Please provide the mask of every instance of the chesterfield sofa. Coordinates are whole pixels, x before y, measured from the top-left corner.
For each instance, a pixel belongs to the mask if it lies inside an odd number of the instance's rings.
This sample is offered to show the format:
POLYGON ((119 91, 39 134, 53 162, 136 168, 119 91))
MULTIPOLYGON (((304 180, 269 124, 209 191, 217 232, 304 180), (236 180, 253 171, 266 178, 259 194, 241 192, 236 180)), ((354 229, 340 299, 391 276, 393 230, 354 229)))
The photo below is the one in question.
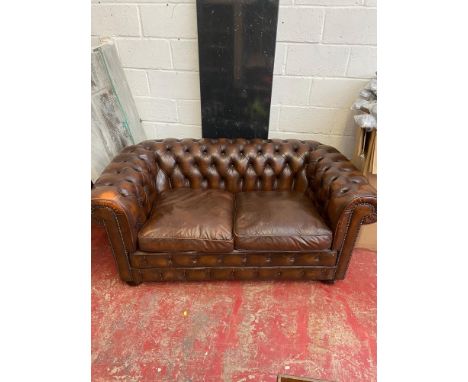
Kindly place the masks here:
POLYGON ((152 281, 251 280, 319 280, 330 283, 344 278, 351 259, 352 251, 361 225, 376 222, 376 191, 362 174, 335 148, 312 141, 287 140, 204 139, 150 140, 126 148, 113 159, 96 182, 92 190, 92 217, 104 225, 121 279, 131 285, 152 281))

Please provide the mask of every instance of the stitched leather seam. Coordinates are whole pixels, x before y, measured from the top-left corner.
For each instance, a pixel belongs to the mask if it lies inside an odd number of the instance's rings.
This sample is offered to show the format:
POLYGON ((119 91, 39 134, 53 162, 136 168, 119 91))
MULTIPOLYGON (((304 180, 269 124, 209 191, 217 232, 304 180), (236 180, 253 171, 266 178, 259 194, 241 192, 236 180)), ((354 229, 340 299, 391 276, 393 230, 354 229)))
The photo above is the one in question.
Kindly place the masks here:
MULTIPOLYGON (((93 213, 94 209, 101 208, 107 209, 111 212, 114 219, 116 223, 124 252, 128 268, 133 280, 133 275, 131 271, 132 269, 129 260, 128 256, 129 254, 125 245, 122 232, 120 225, 118 221, 117 215, 114 209, 108 206, 94 206, 92 210, 93 213)), ((107 229, 107 225, 105 221, 104 222, 105 228, 110 242, 114 257, 118 266, 113 247, 111 238, 107 229)))
POLYGON ((225 267, 216 269, 196 268, 173 268, 169 270, 157 268, 150 268, 139 274, 146 274, 150 275, 151 281, 154 281, 154 273, 159 276, 159 281, 179 281, 181 278, 187 281, 212 280, 225 280, 231 279, 246 280, 252 280, 256 279, 265 280, 273 279, 312 280, 333 280, 334 274, 334 267, 307 267, 301 266, 299 267, 225 267), (228 277, 223 276, 218 279, 216 276, 216 270, 227 271, 228 277), (301 272, 298 274, 283 274, 289 270, 296 270, 301 272), (269 274, 261 275, 261 272, 266 270, 275 273, 275 275, 269 274), (246 270, 254 273, 245 275, 246 270), (174 270, 181 273, 173 275, 174 270), (165 278, 166 274, 171 277, 165 278))
MULTIPOLYGON (((322 250, 311 250, 289 251, 262 250, 257 250, 253 251, 238 249, 240 250, 234 250, 237 252, 225 253, 225 252, 219 254, 221 255, 265 255, 270 254, 275 256, 278 255, 302 255, 306 254, 314 255, 335 256, 337 253, 337 251, 328 249, 322 250)), ((140 256, 166 256, 181 255, 186 256, 195 255, 199 255, 200 253, 196 251, 170 252, 153 252, 137 251, 131 254, 133 257, 140 256)), ((210 256, 216 255, 216 253, 209 253, 210 256)))
POLYGON ((172 240, 185 240, 204 241, 216 241, 229 242, 233 240, 231 239, 218 239, 200 238, 180 237, 169 237, 166 236, 162 237, 157 237, 146 239, 147 238, 138 239, 143 241, 148 240, 167 240, 165 239, 172 240))
POLYGON ((235 227, 237 219, 237 195, 234 195, 234 203, 233 208, 234 206, 233 217, 232 226, 233 238, 233 240, 236 235, 236 232, 235 227))
MULTIPOLYGON (((358 236, 358 234, 356 234, 353 241, 351 248, 353 248, 353 250, 358 236)), ((349 267, 351 261, 348 261, 348 262, 344 271, 345 275, 349 267)), ((360 226, 362 225, 362 221, 363 221, 365 217, 364 217, 360 220, 359 225, 360 226)), ((336 274, 336 269, 335 272, 336 274)))
POLYGON ((115 253, 114 246, 110 237, 110 233, 109 235, 107 224, 104 222, 103 221, 103 225, 105 229, 107 236, 108 237, 111 248, 112 253, 114 260, 116 263, 117 265, 117 259, 115 253))
MULTIPOLYGON (((358 207, 362 205, 364 206, 368 206, 372 208, 375 212, 375 208, 372 204, 368 203, 360 203, 356 204, 348 220, 345 232, 345 236, 344 237, 341 245, 340 252, 342 251, 348 234, 352 219, 358 207)), ((361 225, 361 223, 364 218, 365 217, 361 218, 359 225, 361 225)))
MULTIPOLYGON (((335 274, 336 274, 341 257, 343 249, 344 246, 349 232, 349 228, 351 224, 352 219, 357 209, 357 207, 362 205, 371 207, 373 211, 374 214, 375 212, 375 208, 373 204, 369 203, 357 203, 353 209, 352 213, 351 213, 346 226, 345 233, 340 248, 340 250, 338 251, 336 264, 337 266, 335 270, 335 274)), ((361 219, 358 226, 362 225, 362 220, 368 215, 364 215, 361 219)), ((355 236, 353 246, 353 248, 358 235, 358 232, 355 236)), ((345 270, 345 272, 346 272, 349 266, 350 261, 349 260, 345 270)))
MULTIPOLYGON (((332 270, 336 268, 333 266, 323 266, 315 265, 311 266, 303 265, 305 266, 300 265, 296 266, 243 266, 228 266, 216 267, 209 268, 214 270, 218 269, 219 270, 234 269, 238 270, 265 269, 275 269, 279 270, 292 269, 303 270, 301 269, 315 270, 313 269, 322 270, 332 270)), ((168 268, 158 267, 152 268, 142 268, 143 272, 148 271, 159 271, 182 270, 190 271, 197 270, 206 270, 206 267, 172 267, 168 268)))
POLYGON ((284 238, 286 237, 293 238, 300 237, 298 238, 305 237, 328 237, 332 238, 332 235, 328 234, 310 235, 240 235, 235 232, 234 231, 234 235, 237 237, 241 237, 254 238, 258 237, 269 238, 284 238))

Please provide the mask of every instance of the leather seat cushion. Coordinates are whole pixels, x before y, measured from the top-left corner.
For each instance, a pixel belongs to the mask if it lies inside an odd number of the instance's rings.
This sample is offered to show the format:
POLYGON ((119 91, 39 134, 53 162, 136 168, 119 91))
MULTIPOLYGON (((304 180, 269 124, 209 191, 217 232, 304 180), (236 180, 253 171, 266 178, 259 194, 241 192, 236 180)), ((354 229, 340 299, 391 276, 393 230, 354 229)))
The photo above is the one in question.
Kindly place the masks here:
POLYGON ((304 251, 330 249, 332 240, 332 232, 322 219, 309 198, 305 194, 286 191, 259 191, 257 192, 243 192, 236 194, 234 229, 234 245, 237 250, 245 250, 304 251))
POLYGON ((231 252, 233 248, 232 226, 234 195, 230 192, 212 189, 208 190, 181 188, 162 192, 156 201, 149 219, 139 232, 138 236, 139 248, 144 251, 157 252, 181 252, 185 251, 208 252, 231 252))

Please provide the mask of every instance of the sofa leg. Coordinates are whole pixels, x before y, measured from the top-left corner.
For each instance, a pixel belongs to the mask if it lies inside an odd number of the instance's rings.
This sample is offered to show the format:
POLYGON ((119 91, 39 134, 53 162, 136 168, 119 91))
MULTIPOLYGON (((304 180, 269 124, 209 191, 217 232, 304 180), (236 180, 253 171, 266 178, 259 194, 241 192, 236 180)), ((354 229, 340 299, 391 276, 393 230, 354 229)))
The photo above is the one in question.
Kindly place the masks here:
POLYGON ((134 287, 139 285, 143 282, 139 281, 126 281, 126 282, 129 286, 133 286, 134 287))
POLYGON ((335 281, 335 279, 331 280, 321 280, 322 283, 331 285, 335 284, 336 279, 335 281))

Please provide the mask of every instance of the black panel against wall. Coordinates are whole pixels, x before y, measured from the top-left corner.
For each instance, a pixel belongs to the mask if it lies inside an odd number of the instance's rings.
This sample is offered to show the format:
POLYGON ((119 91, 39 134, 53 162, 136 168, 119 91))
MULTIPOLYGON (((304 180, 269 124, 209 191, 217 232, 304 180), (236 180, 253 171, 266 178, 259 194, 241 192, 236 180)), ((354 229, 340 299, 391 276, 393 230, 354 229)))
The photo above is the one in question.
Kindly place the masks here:
POLYGON ((269 121, 276 36, 278 9, 278 0, 197 0, 197 12, 202 116, 202 133, 204 138, 267 138, 269 121))

